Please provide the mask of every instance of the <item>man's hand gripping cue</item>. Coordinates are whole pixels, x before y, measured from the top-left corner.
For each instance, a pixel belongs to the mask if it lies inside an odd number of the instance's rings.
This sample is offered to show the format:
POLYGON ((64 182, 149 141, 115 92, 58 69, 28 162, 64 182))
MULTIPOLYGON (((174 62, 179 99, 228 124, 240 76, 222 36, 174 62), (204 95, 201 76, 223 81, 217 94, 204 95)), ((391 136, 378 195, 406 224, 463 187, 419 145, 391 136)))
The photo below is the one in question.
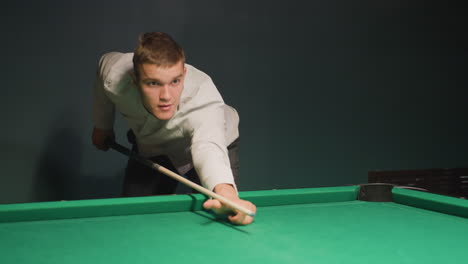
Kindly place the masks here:
MULTIPOLYGON (((243 213, 237 211, 225 205, 218 200, 214 199, 208 199, 203 205, 204 209, 209 209, 217 214, 222 215, 228 214, 228 218, 231 223, 238 225, 247 225, 253 222, 254 218, 250 216, 243 213)), ((236 191, 232 185, 228 184, 219 184, 214 187, 214 192, 246 208, 251 210, 252 212, 256 212, 256 206, 252 203, 248 201, 240 199, 236 191)))

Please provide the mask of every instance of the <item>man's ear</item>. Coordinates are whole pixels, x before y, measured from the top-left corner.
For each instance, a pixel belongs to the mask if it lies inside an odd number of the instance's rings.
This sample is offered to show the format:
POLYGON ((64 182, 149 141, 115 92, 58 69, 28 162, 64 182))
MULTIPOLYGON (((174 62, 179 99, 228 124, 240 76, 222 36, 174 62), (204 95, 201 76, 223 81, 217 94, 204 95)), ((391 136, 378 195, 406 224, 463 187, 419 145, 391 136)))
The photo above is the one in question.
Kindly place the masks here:
POLYGON ((130 72, 131 80, 132 78, 132 83, 136 86, 138 86, 138 82, 136 74, 136 73, 134 70, 130 72))

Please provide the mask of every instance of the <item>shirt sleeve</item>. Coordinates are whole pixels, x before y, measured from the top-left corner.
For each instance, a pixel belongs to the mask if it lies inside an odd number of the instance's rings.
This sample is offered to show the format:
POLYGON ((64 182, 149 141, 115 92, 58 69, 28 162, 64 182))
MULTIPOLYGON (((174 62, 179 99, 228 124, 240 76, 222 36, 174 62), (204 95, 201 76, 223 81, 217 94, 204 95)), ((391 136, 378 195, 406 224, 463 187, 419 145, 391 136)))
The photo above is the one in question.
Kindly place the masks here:
POLYGON ((104 78, 102 72, 104 59, 105 55, 100 60, 98 68, 94 85, 92 119, 95 127, 101 129, 109 130, 113 128, 115 116, 115 107, 111 100, 106 96, 104 89, 104 78))
POLYGON ((222 98, 210 78, 209 79, 203 82, 197 95, 197 101, 201 102, 200 107, 193 115, 191 122, 193 127, 192 134, 192 138, 191 151, 194 167, 198 174, 202 185, 212 191, 215 186, 222 183, 231 184, 237 190, 231 168, 228 153, 225 126, 224 103, 222 98))

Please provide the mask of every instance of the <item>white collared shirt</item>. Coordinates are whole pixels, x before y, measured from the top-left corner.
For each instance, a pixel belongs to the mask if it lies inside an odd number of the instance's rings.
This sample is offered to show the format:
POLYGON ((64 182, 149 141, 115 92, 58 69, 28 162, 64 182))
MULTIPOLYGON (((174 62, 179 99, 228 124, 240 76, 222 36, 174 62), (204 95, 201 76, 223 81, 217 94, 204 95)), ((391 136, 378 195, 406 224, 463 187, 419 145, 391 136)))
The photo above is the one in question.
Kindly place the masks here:
POLYGON ((121 113, 135 134, 140 155, 147 157, 162 155, 167 155, 178 170, 178 174, 185 174, 190 168, 195 168, 204 187, 212 191, 217 184, 224 183, 235 185, 230 165, 227 148, 239 135, 238 127, 239 117, 235 109, 225 104, 220 94, 209 76, 191 65, 185 64, 187 70, 179 105, 175 114, 170 120, 164 121, 158 119, 144 108, 139 90, 133 83, 130 74, 133 70, 133 53, 126 53, 112 52, 103 55, 100 60, 94 90, 93 115, 93 121, 96 128, 113 129, 115 109, 121 113))

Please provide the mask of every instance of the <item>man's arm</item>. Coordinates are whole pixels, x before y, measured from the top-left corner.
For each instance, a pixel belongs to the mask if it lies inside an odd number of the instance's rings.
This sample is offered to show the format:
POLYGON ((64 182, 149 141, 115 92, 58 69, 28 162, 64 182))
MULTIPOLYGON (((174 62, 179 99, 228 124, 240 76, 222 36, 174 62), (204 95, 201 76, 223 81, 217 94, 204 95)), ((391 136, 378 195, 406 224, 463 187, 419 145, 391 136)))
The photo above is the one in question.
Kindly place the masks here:
MULTIPOLYGON (((227 151, 218 144, 212 141, 201 141, 191 146, 193 162, 202 183, 205 187, 226 198, 250 210, 255 213, 256 209, 255 205, 248 201, 240 199, 237 191, 229 164, 229 159, 227 153, 227 151)), ((204 208, 213 210, 216 214, 229 214, 228 218, 233 224, 246 225, 252 223, 253 219, 252 217, 233 209, 217 200, 213 199, 214 200, 209 200, 204 203, 204 208)))
MULTIPOLYGON (((230 165, 230 162, 226 145, 226 129, 224 109, 224 103, 219 93, 211 80, 207 79, 201 86, 196 98, 201 98, 199 102, 200 108, 190 116, 190 122, 192 125, 192 139, 191 152, 194 166, 200 178, 202 185, 220 195, 250 210, 255 212, 255 206, 250 202, 240 199, 238 195, 230 165)), ((217 200, 209 200, 205 202, 204 207, 220 214, 230 213, 229 219, 232 223, 244 225, 252 222, 253 218, 242 213, 236 211, 217 200)))
POLYGON ((98 149, 102 150, 107 151, 109 147, 108 147, 106 143, 110 139, 114 139, 113 127, 115 115, 114 116, 115 109, 114 105, 105 94, 103 83, 104 83, 103 76, 102 72, 103 66, 106 62, 106 55, 101 57, 98 68, 94 85, 93 102, 92 117, 94 125, 92 136, 92 142, 98 149))

